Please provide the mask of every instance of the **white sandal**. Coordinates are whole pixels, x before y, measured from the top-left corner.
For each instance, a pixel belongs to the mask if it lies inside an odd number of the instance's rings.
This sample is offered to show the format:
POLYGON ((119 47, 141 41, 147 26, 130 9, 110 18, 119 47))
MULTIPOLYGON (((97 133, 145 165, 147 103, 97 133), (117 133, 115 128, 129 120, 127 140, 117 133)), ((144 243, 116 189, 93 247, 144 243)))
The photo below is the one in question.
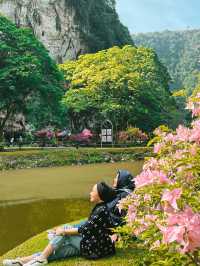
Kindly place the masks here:
POLYGON ((23 264, 23 266, 40 266, 48 264, 48 263, 47 259, 40 258, 42 259, 38 258, 35 258, 33 259, 27 263, 23 264))
POLYGON ((22 261, 21 263, 20 258, 15 258, 17 259, 7 259, 3 260, 2 264, 5 266, 23 266, 22 261))

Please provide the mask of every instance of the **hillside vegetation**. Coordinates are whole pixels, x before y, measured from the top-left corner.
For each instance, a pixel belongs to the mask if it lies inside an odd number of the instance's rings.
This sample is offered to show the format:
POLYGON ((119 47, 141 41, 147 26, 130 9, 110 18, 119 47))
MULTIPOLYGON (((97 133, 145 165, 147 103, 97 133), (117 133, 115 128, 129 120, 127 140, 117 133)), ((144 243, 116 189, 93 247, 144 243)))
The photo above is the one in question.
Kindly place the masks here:
POLYGON ((167 67, 169 72, 172 79, 172 88, 185 88, 190 95, 192 91, 196 84, 197 80, 197 75, 199 71, 200 67, 200 30, 196 29, 197 30, 175 31, 168 31, 149 33, 133 35, 134 42, 138 46, 142 46, 151 48, 155 49, 156 53, 158 54, 159 58, 163 64, 167 67))

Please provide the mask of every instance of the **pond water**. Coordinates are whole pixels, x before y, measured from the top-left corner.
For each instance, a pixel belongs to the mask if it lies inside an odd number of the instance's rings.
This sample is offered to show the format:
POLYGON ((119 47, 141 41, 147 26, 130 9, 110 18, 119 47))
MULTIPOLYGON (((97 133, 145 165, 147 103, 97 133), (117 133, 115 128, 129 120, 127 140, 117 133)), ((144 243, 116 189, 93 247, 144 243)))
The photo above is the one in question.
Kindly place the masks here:
POLYGON ((72 199, 74 200, 66 199, 57 199, 55 200, 50 200, 30 201, 26 203, 11 204, 0 206, 0 240, 0 255, 13 248, 19 244, 23 242, 29 238, 47 229, 57 225, 73 221, 88 216, 89 210, 91 206, 88 200, 84 199, 72 199))
POLYGON ((93 184, 99 181, 103 180, 111 184, 113 178, 115 177, 117 169, 126 169, 135 174, 139 173, 143 163, 141 160, 136 162, 120 163, 98 164, 79 166, 70 166, 51 168, 42 168, 21 170, 3 171, 0 174, 0 240, 0 255, 34 235, 47 229, 57 225, 79 219, 87 216, 92 206, 89 202, 88 198, 89 192, 93 184))

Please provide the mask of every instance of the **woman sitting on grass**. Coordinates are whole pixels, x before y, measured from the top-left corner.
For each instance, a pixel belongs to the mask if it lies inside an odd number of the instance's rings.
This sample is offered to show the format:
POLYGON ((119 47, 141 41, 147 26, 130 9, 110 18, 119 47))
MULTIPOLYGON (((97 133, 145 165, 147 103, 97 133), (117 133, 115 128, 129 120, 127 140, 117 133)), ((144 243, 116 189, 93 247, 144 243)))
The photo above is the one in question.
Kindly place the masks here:
POLYGON ((112 255, 115 253, 115 247, 110 237, 112 224, 109 213, 106 203, 112 201, 116 196, 115 190, 103 182, 94 185, 90 194, 90 201, 96 204, 91 213, 87 221, 82 225, 78 228, 68 228, 60 227, 56 228, 56 236, 52 238, 47 246, 43 251, 43 252, 31 255, 31 256, 14 259, 7 259, 3 261, 3 266, 35 266, 44 265, 52 261, 61 259, 65 259, 72 256, 82 256, 88 259, 96 259, 112 255))

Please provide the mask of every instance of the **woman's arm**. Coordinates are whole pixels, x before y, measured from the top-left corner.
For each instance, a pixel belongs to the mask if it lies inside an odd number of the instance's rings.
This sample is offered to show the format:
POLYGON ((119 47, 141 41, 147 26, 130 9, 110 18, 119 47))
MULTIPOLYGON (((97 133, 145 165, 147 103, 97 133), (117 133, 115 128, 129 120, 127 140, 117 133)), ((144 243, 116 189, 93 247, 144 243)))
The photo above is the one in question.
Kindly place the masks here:
POLYGON ((65 231, 65 235, 78 235, 79 234, 78 229, 79 228, 71 228, 63 230, 65 231))
POLYGON ((58 227, 56 230, 56 235, 64 235, 62 236, 67 235, 78 235, 79 234, 78 229, 79 228, 69 228, 65 229, 62 227, 58 227))

